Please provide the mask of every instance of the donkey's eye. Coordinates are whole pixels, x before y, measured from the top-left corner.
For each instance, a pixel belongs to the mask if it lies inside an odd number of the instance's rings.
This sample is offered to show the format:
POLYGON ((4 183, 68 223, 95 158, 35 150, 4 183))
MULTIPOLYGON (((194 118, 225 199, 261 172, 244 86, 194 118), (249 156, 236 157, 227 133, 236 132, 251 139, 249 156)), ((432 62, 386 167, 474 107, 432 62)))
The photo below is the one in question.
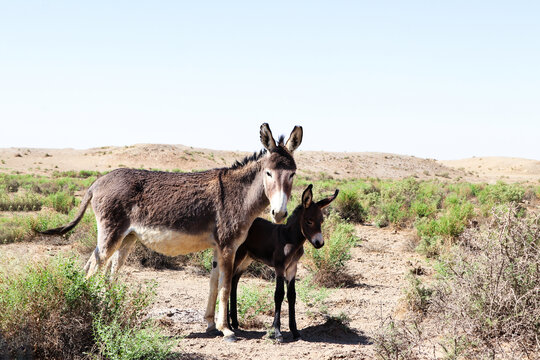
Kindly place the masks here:
POLYGON ((313 221, 310 220, 306 220, 307 225, 312 226, 313 225, 313 221))
POLYGON ((268 171, 266 171, 266 175, 269 177, 272 177, 271 173, 268 171))
POLYGON ((295 175, 295 173, 293 173, 290 175, 290 179, 294 179, 293 178, 295 175))

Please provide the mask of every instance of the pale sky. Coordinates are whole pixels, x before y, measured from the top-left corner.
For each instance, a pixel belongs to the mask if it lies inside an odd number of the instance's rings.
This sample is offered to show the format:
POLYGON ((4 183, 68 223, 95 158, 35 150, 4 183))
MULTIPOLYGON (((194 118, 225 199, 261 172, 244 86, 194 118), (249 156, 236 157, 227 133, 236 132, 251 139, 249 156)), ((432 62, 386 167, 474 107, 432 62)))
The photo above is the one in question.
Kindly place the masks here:
POLYGON ((303 150, 388 152, 440 159, 455 159, 476 156, 511 156, 540 159, 540 2, 536 1, 203 1, 0 1, 0 147, 83 148, 141 143, 169 143, 216 149, 256 151, 261 148, 258 136, 260 123, 268 122, 275 135, 290 132, 295 124, 304 126, 303 150))

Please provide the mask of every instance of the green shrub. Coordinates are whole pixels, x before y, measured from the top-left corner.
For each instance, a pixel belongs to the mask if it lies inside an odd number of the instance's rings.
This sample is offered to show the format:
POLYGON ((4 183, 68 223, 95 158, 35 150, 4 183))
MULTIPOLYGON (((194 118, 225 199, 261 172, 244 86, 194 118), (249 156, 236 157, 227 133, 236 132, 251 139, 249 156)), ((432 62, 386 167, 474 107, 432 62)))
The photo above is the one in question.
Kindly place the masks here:
POLYGON ((357 192, 349 190, 341 191, 341 192, 335 201, 334 206, 339 215, 345 220, 347 220, 358 223, 362 223, 366 221, 367 217, 367 213, 361 204, 358 197, 357 192))
POLYGON ((274 287, 266 287, 262 288, 253 286, 240 286, 238 290, 237 303, 238 316, 240 324, 245 328, 256 327, 262 324, 256 320, 258 315, 265 314, 269 315, 273 314, 274 304, 274 287))
POLYGON ((212 269, 213 255, 213 249, 208 249, 203 251, 187 255, 188 263, 201 269, 208 273, 210 273, 212 269))
POLYGON ((487 216, 493 207, 499 205, 513 203, 517 204, 521 203, 525 194, 525 188, 518 184, 507 184, 499 180, 495 185, 486 185, 478 194, 478 200, 482 207, 483 216, 487 216))
POLYGON ((327 314, 328 312, 328 307, 326 300, 331 293, 331 290, 325 287, 318 286, 314 281, 312 275, 310 275, 305 278, 301 280, 297 280, 295 286, 296 292, 299 298, 306 306, 308 310, 308 315, 327 314))
POLYGON ((455 240, 465 229, 469 221, 474 215, 474 206, 469 202, 461 200, 454 196, 448 196, 445 202, 447 204, 443 214, 434 219, 426 218, 419 219, 415 224, 417 233, 421 240, 418 247, 419 251, 429 257, 435 256, 439 254, 446 243, 455 240))
POLYGON ((323 224, 323 237, 325 241, 325 245, 319 249, 315 249, 309 242, 304 245, 305 255, 303 262, 308 270, 313 275, 315 283, 325 286, 337 286, 345 284, 351 281, 351 279, 346 272, 345 262, 351 258, 351 248, 355 246, 357 242, 354 226, 351 224, 343 222, 337 213, 331 212, 327 219, 323 224))
POLYGON ((419 278, 419 277, 412 274, 408 276, 409 285, 405 292, 405 297, 407 305, 410 310, 423 313, 427 312, 430 301, 433 291, 431 288, 426 286, 419 278))
POLYGON ((465 335, 470 346, 465 358, 475 358, 481 353, 493 358, 498 358, 497 352, 502 350, 499 344, 504 344, 507 349, 516 350, 512 354, 512 358, 522 358, 521 354, 538 354, 540 350, 538 339, 540 328, 540 239, 540 218, 534 214, 523 218, 518 217, 518 208, 512 207, 498 207, 493 214, 493 221, 484 229, 471 230, 463 235, 461 246, 453 248, 451 254, 445 264, 447 276, 441 278, 436 286, 430 310, 437 318, 441 333, 448 334, 450 328, 453 336, 465 335))
POLYGON ((12 243, 25 240, 30 238, 33 234, 31 217, 27 216, 15 216, 17 217, 4 218, 0 218, 0 244, 12 243))
POLYGON ((379 210, 379 216, 391 224, 398 226, 404 226, 410 218, 410 207, 415 198, 419 188, 419 182, 412 178, 410 178, 400 181, 395 181, 383 182, 381 185, 381 192, 379 210))
POLYGON ((75 206, 76 202, 75 197, 64 192, 62 191, 47 196, 43 204, 50 207, 59 212, 66 214, 75 206))
POLYGON ((30 193, 26 193, 24 194, 16 194, 12 195, 4 194, 0 194, 0 211, 39 211, 42 206, 42 199, 34 194, 30 193))
POLYGON ((0 331, 5 342, 0 344, 0 353, 20 356, 20 351, 24 351, 24 357, 47 358, 82 358, 85 352, 95 358, 131 359, 138 358, 164 359, 174 344, 172 340, 160 334, 150 322, 142 320, 144 311, 151 301, 153 294, 153 288, 129 290, 127 286, 109 282, 99 275, 85 281, 85 276, 74 258, 67 259, 59 257, 48 263, 38 264, 31 264, 18 271, 3 269, 0 273, 0 331), (132 340, 145 340, 142 342, 132 340))

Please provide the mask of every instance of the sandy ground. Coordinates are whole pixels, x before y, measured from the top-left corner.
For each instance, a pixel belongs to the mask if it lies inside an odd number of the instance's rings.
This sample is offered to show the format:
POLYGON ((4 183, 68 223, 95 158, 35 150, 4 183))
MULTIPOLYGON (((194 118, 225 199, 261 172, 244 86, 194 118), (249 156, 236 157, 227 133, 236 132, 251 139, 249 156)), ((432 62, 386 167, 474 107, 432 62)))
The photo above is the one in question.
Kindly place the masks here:
MULTIPOLYGON (((353 258, 346 264, 354 282, 351 286, 333 289, 325 302, 329 315, 345 314, 349 322, 346 327, 334 322, 297 300, 297 324, 303 339, 293 342, 288 329, 288 314, 286 302, 282 305, 282 328, 285 340, 281 345, 268 338, 266 330, 272 323, 271 313, 257 317, 261 325, 254 328, 237 331, 238 340, 235 344, 225 343, 221 337, 210 336, 205 333, 206 324, 203 317, 208 291, 209 276, 196 268, 188 267, 178 270, 155 270, 129 264, 123 268, 119 279, 135 284, 157 281, 157 298, 150 312, 154 318, 159 319, 169 333, 183 338, 175 351, 187 359, 217 359, 221 358, 244 359, 260 358, 270 360, 285 359, 372 359, 375 355, 373 337, 384 319, 390 316, 400 316, 402 307, 400 303, 407 275, 412 269, 422 265, 422 261, 418 255, 410 250, 409 245, 413 235, 410 231, 399 231, 358 225, 355 231, 361 242, 352 252, 353 258)), ((52 238, 31 243, 1 245, 3 262, 24 264, 74 250, 70 244, 66 244, 64 240, 52 238)), ((244 276, 240 285, 251 285, 263 287, 274 286, 270 281, 244 276)), ((298 278, 302 279, 307 273, 301 267, 298 278)))

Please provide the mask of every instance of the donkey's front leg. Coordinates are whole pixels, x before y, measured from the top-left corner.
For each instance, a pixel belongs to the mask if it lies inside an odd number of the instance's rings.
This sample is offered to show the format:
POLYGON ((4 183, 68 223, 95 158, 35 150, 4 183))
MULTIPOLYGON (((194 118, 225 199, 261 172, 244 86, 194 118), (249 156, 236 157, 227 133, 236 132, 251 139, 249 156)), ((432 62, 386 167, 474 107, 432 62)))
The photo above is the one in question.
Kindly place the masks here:
POLYGON ((236 250, 235 248, 224 248, 218 256, 219 278, 219 290, 218 294, 220 303, 219 304, 218 314, 216 324, 216 328, 223 333, 225 341, 237 341, 233 331, 228 327, 228 305, 231 287, 233 269, 236 250))
POLYGON ((274 296, 275 306, 275 312, 273 324, 274 333, 275 339, 279 342, 283 342, 283 336, 280 330, 281 324, 280 320, 281 310, 281 305, 285 294, 284 287, 284 276, 276 271, 276 287, 274 296))
POLYGON ((297 329, 296 321, 295 316, 295 302, 296 298, 295 285, 295 277, 288 281, 287 288, 287 296, 289 307, 289 328, 295 340, 300 338, 300 334, 297 329))
POLYGON ((216 301, 218 293, 218 280, 219 276, 218 259, 218 255, 217 250, 214 250, 213 257, 211 275, 210 280, 210 284, 209 295, 205 315, 205 319, 207 322, 207 327, 206 332, 210 333, 211 332, 216 330, 215 317, 215 313, 216 301))

